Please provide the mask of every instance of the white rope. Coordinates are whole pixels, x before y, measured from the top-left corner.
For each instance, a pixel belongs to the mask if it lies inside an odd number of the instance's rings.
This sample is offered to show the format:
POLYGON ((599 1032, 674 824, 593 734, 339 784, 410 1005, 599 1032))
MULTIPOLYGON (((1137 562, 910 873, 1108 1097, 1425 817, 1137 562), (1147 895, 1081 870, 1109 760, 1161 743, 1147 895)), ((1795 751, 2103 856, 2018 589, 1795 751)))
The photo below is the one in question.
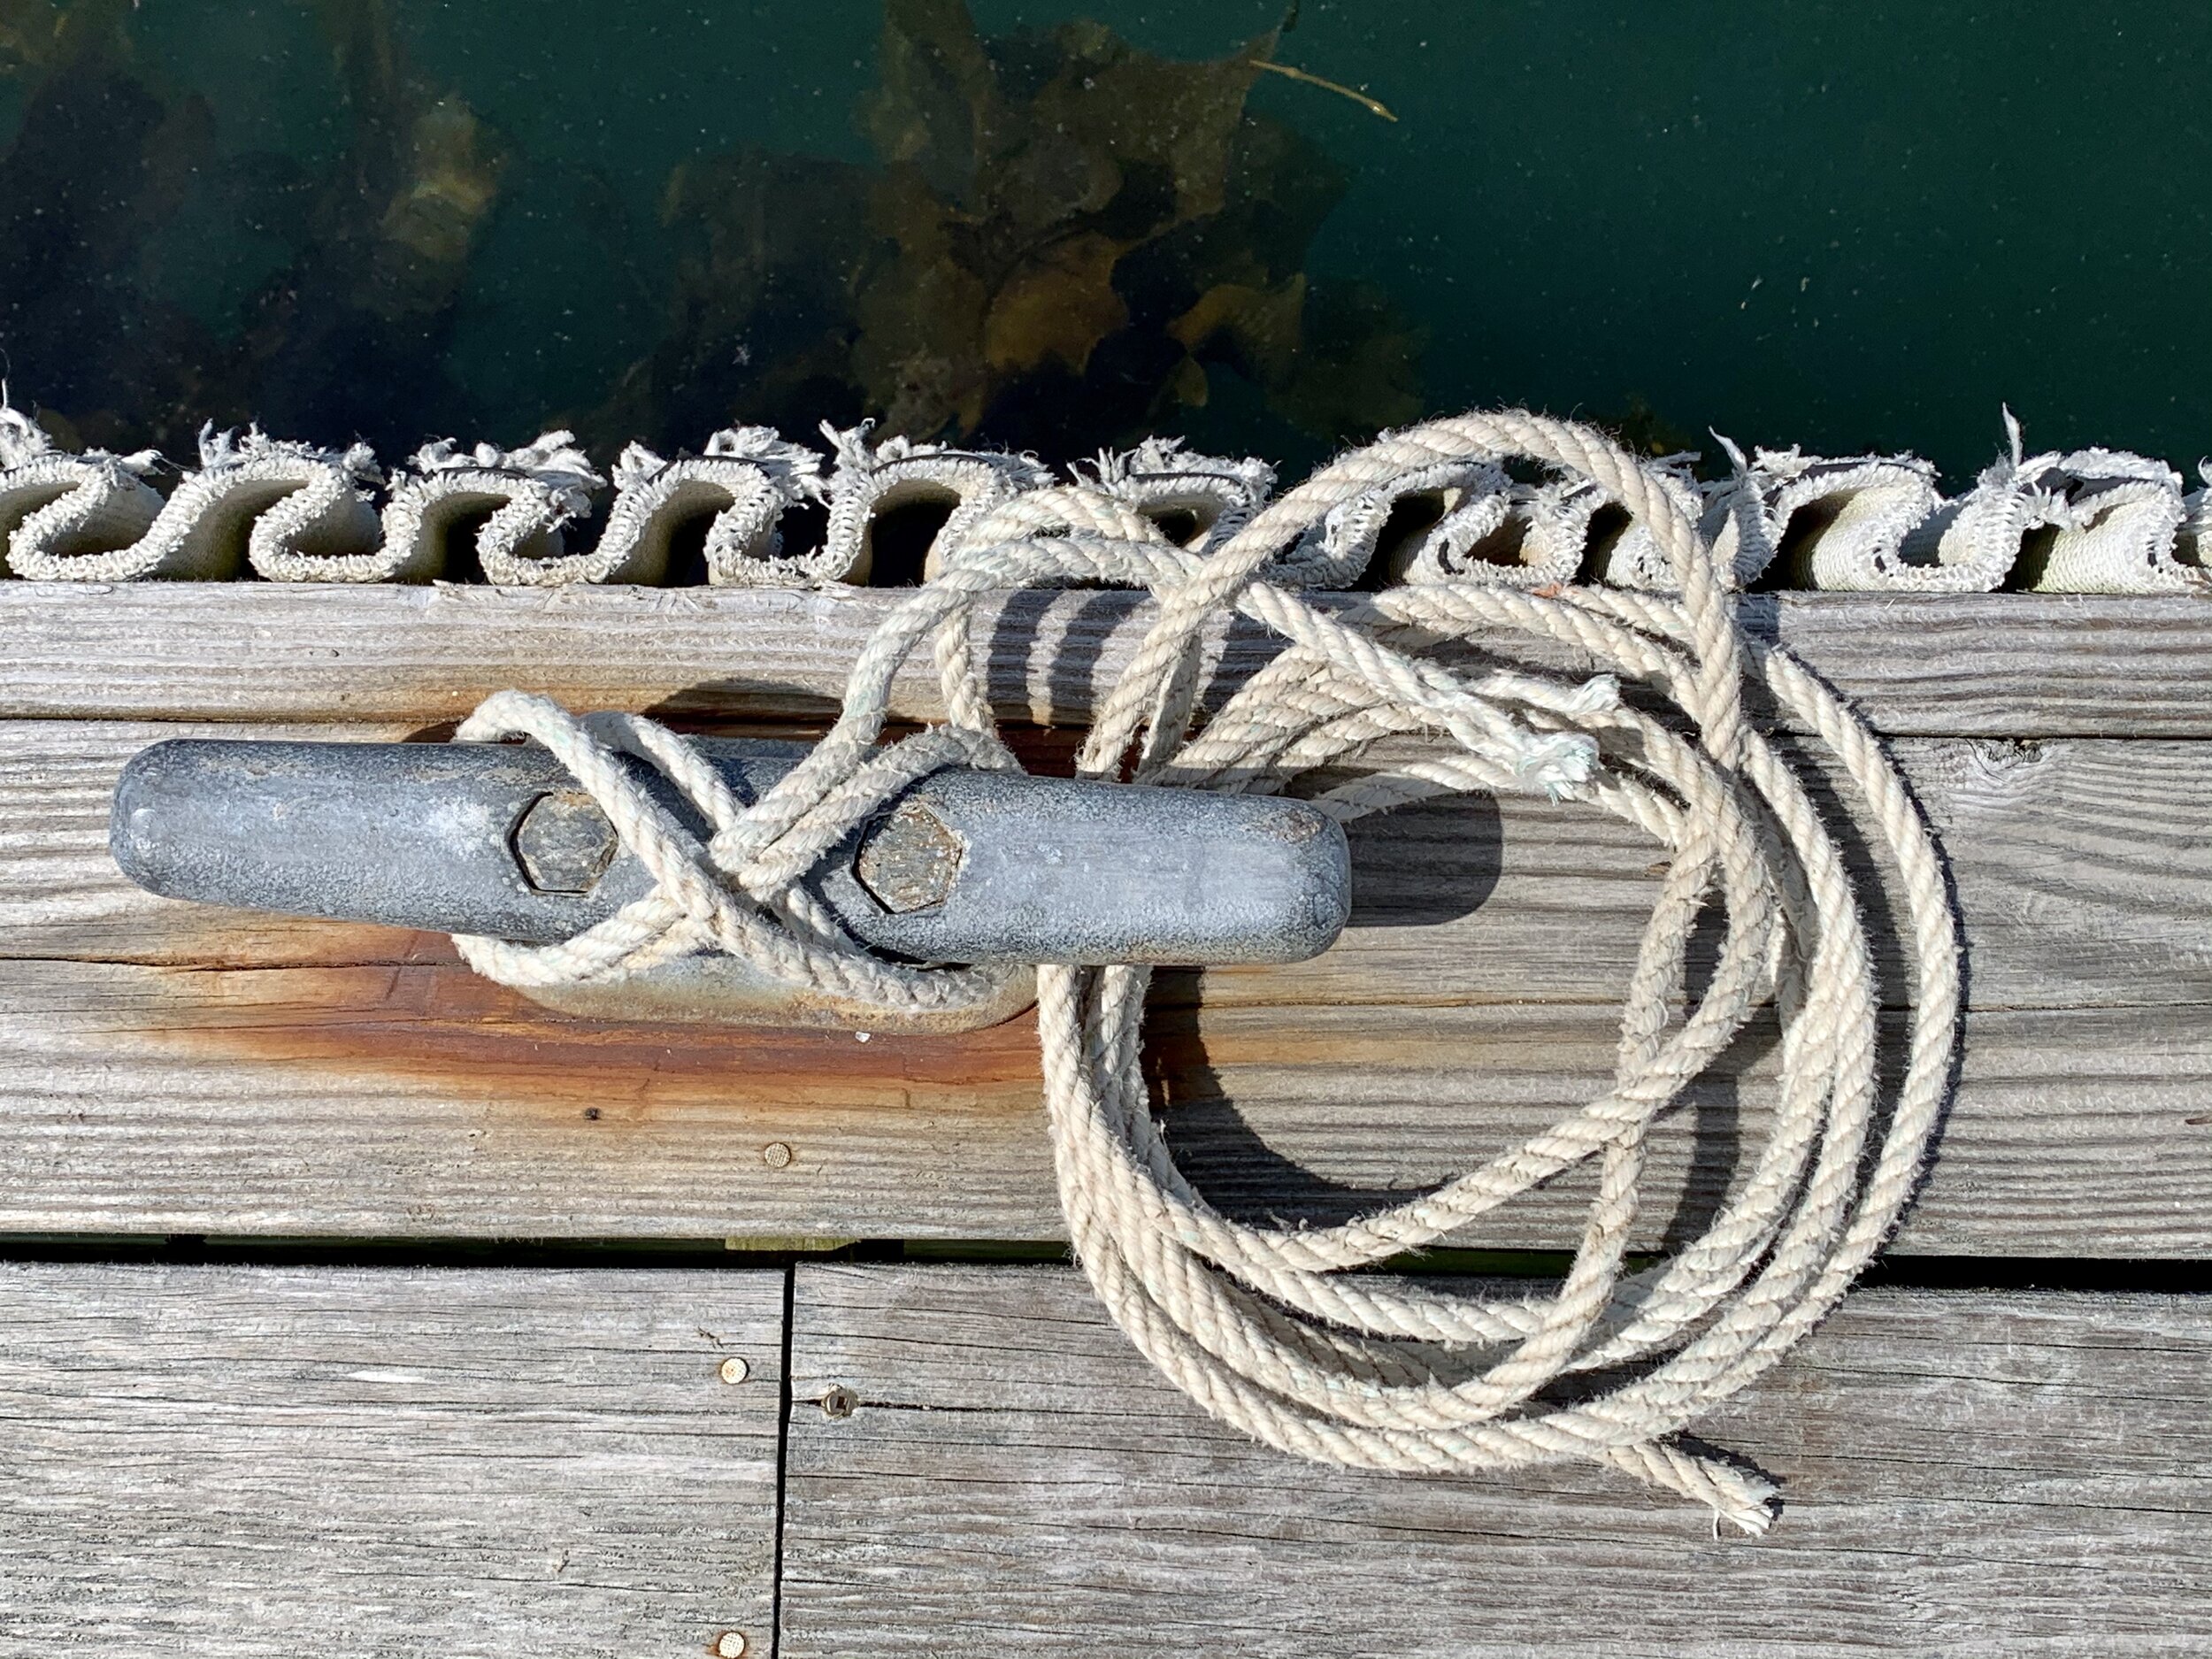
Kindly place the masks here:
POLYGON ((990 994, 990 973, 891 965, 845 939, 795 883, 829 846, 905 782, 946 763, 1006 767, 970 637, 979 599, 997 588, 1100 582, 1151 588, 1158 616, 1099 712, 1079 763, 1085 774, 1195 787, 1279 791, 1408 732, 1446 739, 1444 756, 1369 772, 1315 796, 1344 819, 1426 795, 1475 789, 1540 791, 1613 814, 1655 836, 1671 861, 1631 979, 1611 1087, 1540 1133, 1424 1194, 1335 1227, 1255 1227, 1218 1212, 1179 1171, 1154 1121, 1140 1059, 1146 970, 1044 966, 1037 974, 1045 1094, 1060 1196, 1079 1258, 1114 1318, 1158 1368, 1213 1415, 1287 1452, 1366 1469, 1436 1473, 1591 1459, 1696 1500, 1749 1532, 1769 1525, 1775 1488, 1761 1475, 1678 1438, 1690 1423, 1763 1374, 1817 1323, 1890 1233, 1912 1189, 1942 1101, 1958 1023, 1958 943, 1934 844, 1899 777, 1866 727, 1792 657, 1740 633, 1728 580, 1674 476, 1633 460, 1592 428, 1513 411, 1436 421, 1344 457, 1256 515, 1205 556, 1170 544, 1136 503, 1090 485, 1033 490, 991 508, 863 649, 835 728, 757 803, 741 803, 679 737, 634 716, 569 717, 542 699, 501 693, 463 726, 465 740, 528 734, 568 765, 657 879, 656 891, 578 938, 542 949, 464 939, 472 964, 512 984, 618 976, 690 950, 725 949, 789 983, 888 1006, 947 1005, 990 994), (1267 578, 1346 505, 1389 498, 1394 480, 1521 459, 1547 465, 1626 505, 1680 595, 1439 584, 1399 588, 1325 614, 1267 578), (1656 1266, 1628 1271, 1648 1131, 1769 1001, 1782 1019, 1778 1097, 1763 1146, 1702 1235, 1656 1266), (1878 1098, 1874 970, 1856 898, 1835 841, 1793 770, 1743 713, 1747 679, 1832 751, 1866 802, 1873 836, 1899 873, 1915 986, 1904 1075, 1893 1098, 1878 1098), (1440 1240, 1535 1187, 1589 1164, 1596 1188, 1565 1280, 1550 1294, 1490 1297, 1356 1272, 1440 1240), (1262 621, 1287 642, 1208 723, 1194 727, 1201 630, 1228 610, 1262 621), (893 672, 927 640, 951 717, 944 728, 879 747, 893 672), (1462 665, 1449 648, 1516 632, 1577 649, 1610 673, 1577 685, 1533 671, 1462 665), (1687 940, 1708 909, 1724 925, 1710 983, 1681 1011, 1687 940), (640 764, 666 773, 715 831, 702 848, 643 790, 640 764), (1647 687, 1686 715, 1694 736, 1619 700, 1612 676, 1647 687))

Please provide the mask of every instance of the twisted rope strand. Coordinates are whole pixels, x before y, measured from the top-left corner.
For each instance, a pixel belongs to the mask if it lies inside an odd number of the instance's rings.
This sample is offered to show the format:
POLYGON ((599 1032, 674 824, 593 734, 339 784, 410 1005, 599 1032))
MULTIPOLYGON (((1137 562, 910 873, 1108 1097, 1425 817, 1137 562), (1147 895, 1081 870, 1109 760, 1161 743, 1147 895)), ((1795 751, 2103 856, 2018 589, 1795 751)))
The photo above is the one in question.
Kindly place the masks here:
POLYGON ((1145 1356, 1210 1414, 1286 1452, 1365 1469, 1437 1473, 1590 1459, 1708 1506, 1748 1532, 1770 1524, 1776 1489, 1763 1475, 1677 1441, 1685 1426, 1766 1371, 1819 1321, 1897 1223, 1932 1135, 1958 1032, 1959 943, 1933 840, 1877 740, 1837 696, 1782 649, 1746 641, 1718 559, 1670 482, 1588 427, 1508 411, 1432 421, 1337 459, 1201 555, 1173 545, 1131 504, 1087 484, 1033 490, 987 510, 862 649, 833 731, 757 802, 741 803, 683 739, 634 715, 574 719, 542 699, 501 693, 463 726, 465 740, 526 735, 554 751, 655 877, 653 892, 575 939, 540 949, 474 938, 458 942, 478 969, 517 985, 622 976, 696 950, 725 950, 786 983, 888 1010, 979 1006, 1005 979, 978 968, 915 968, 879 960, 845 936, 799 880, 849 831, 905 785, 944 764, 1010 768, 976 656, 978 602, 998 588, 1101 583, 1150 588, 1158 610, 1130 665, 1106 696, 1078 761, 1084 775, 1233 791, 1303 790, 1340 819, 1472 788, 1540 793, 1609 813, 1654 836, 1669 860, 1628 983, 1610 1087, 1555 1124, 1429 1191, 1333 1226, 1259 1227, 1221 1214, 1183 1176, 1158 1128, 1141 1064, 1146 969, 1041 966, 1037 978, 1045 1104, 1059 1194, 1079 1258, 1112 1317, 1145 1356), (1626 507, 1676 573, 1679 598, 1614 588, 1398 588, 1325 615, 1270 578, 1333 510, 1428 467, 1517 457, 1590 483, 1626 507), (1643 1272, 1627 1271, 1650 1132, 1770 1002, 1781 1025, 1776 1104, 1763 1144, 1700 1236, 1643 1272), (1915 984, 1905 1072, 1885 1118, 1876 1071, 1877 981, 1857 898, 1836 841, 1797 775, 1743 709, 1750 677, 1835 756, 1870 810, 1876 845, 1898 872, 1915 984), (1547 1294, 1488 1296, 1360 1274, 1586 1164, 1594 1177, 1578 1244, 1563 1280, 1547 1294), (1266 626, 1286 646, 1195 731, 1202 630, 1229 611, 1266 626), (887 746, 880 741, 893 674, 926 641, 949 718, 943 727, 887 746), (1568 647, 1603 671, 1579 682, 1450 654, 1504 632, 1568 647), (1688 941, 1708 912, 1722 924, 1715 964, 1701 991, 1686 995, 1688 941), (645 788, 645 767, 663 774, 709 832, 703 842, 645 788), (1676 705, 1691 735, 1619 698, 1623 680, 1676 705), (1445 747, 1391 762, 1377 747, 1412 736, 1445 747), (1643 1369, 1613 1381, 1561 1384, 1634 1359, 1643 1369))

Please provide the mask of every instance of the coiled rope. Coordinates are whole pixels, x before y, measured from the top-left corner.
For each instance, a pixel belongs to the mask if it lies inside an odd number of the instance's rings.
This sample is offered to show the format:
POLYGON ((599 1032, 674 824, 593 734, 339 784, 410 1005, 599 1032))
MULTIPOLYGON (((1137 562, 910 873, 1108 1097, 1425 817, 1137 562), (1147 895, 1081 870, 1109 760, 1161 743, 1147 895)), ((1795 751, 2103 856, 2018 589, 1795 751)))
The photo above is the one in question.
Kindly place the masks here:
POLYGON ((1498 1470, 1586 1458, 1694 1499, 1750 1533, 1770 1524, 1776 1489, 1762 1474, 1679 1440, 1685 1426, 1774 1366, 1832 1307, 1893 1228, 1913 1188, 1945 1094, 1959 1015, 1959 943, 1934 843, 1894 769, 1857 717, 1786 652, 1745 638, 1711 548, 1668 482, 1591 428, 1521 412, 1473 413, 1394 434, 1327 465, 1202 557, 1171 544, 1132 505, 1080 484, 1022 494, 987 514, 863 649, 836 725, 803 764, 748 807, 678 737, 635 716, 573 718, 542 699, 501 693, 462 728, 470 741, 526 734, 552 747, 659 879, 655 893, 572 941, 541 949, 464 939, 471 964, 509 983, 615 977, 694 949, 722 949, 791 982, 903 1008, 987 995, 988 971, 905 967, 870 956, 805 899, 797 877, 903 783, 944 764, 1010 767, 977 669, 970 626, 979 596, 1003 588, 1101 583, 1150 588, 1158 615, 1099 713, 1078 760, 1082 774, 1190 787, 1279 791, 1405 733, 1448 739, 1445 752, 1320 789, 1315 803, 1345 820, 1427 796, 1475 790, 1541 792, 1611 812, 1660 841, 1670 860, 1630 980, 1611 1087, 1540 1133, 1422 1195, 1336 1227, 1255 1227, 1221 1214, 1179 1171, 1154 1121, 1139 1058, 1148 970, 1042 965, 1037 974, 1045 1097, 1060 1197, 1079 1258, 1113 1317, 1148 1359, 1210 1413, 1281 1449, 1329 1463, 1409 1473, 1498 1470), (1604 588, 1408 587, 1325 615, 1267 577, 1331 509, 1409 471, 1517 457, 1594 483, 1643 525, 1678 579, 1680 599, 1604 588), (1770 1002, 1781 1018, 1778 1096, 1763 1146, 1700 1238, 1651 1268, 1628 1271, 1648 1128, 1770 1002), (1744 713, 1751 678, 1835 755, 1870 809, 1870 833, 1898 870, 1915 994, 1903 1077, 1885 1114, 1877 1077, 1877 980, 1858 903, 1836 842, 1793 771, 1744 713), (1354 1272, 1423 1246, 1583 1164, 1595 1164, 1595 1191, 1565 1280, 1548 1295, 1482 1296, 1354 1272), (1572 647, 1671 701, 1694 736, 1622 702, 1610 677, 1571 685, 1538 672, 1453 666, 1442 647, 1504 629, 1572 647), (1287 644, 1195 730, 1201 630, 1228 610, 1261 621, 1287 644), (890 746, 879 743, 893 672, 926 639, 942 686, 948 724, 890 746), (661 768, 715 828, 703 846, 650 800, 615 757, 622 752, 661 768), (1717 966, 1679 1017, 1692 928, 1712 909, 1724 925, 1717 966))

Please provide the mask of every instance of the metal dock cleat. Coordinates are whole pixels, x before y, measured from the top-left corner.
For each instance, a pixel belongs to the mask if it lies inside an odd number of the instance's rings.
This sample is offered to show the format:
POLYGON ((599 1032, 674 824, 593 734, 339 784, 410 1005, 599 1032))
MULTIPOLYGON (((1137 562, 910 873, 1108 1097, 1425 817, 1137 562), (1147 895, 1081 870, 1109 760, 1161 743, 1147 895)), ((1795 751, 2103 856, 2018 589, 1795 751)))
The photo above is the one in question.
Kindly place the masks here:
MULTIPOLYGON (((1348 852, 1339 824, 1303 802, 947 767, 910 784, 824 857, 802 882, 856 941, 891 959, 932 964, 1132 964, 1191 966, 1302 961, 1335 941, 1350 909, 1348 852)), ((569 939, 651 892, 652 879, 597 804, 544 748, 508 743, 333 743, 173 739, 139 752, 124 769, 114 800, 110 847, 124 874, 157 895, 243 908, 547 944, 569 939)), ((1030 1001, 1030 975, 1010 975, 1006 995, 972 1008, 887 1018, 880 1009, 805 995, 727 956, 686 956, 629 977, 524 988, 541 1004, 594 1018, 889 1029, 969 1029, 1011 1017, 1030 1001)), ((808 753, 803 743, 691 739, 741 802, 753 802, 808 753)), ((671 783, 641 762, 627 761, 649 793, 693 829, 704 829, 671 783)))

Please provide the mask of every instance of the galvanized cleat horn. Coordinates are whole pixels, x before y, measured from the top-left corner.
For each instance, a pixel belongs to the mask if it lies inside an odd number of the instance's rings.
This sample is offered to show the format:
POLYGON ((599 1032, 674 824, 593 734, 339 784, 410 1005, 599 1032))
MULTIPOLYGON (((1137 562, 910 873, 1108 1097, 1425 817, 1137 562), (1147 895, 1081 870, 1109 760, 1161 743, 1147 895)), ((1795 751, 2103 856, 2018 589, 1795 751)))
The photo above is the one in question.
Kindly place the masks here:
MULTIPOLYGON (((889 960, 920 964, 1125 964, 1192 966, 1298 962, 1327 949, 1345 925, 1350 902, 1348 851, 1337 821, 1302 802, 950 767, 933 772, 895 795, 821 859, 800 883, 855 941, 889 960)), ((365 743, 170 740, 139 752, 125 768, 114 798, 110 847, 126 876, 164 896, 336 920, 377 923, 541 945, 569 940, 652 892, 653 878, 592 798, 545 748, 506 743, 365 743)), ((1004 992, 970 1005, 902 1013, 795 987, 732 956, 684 955, 624 977, 517 987, 547 1007, 595 1018, 919 1030, 972 1029, 1010 1018, 1032 1000, 1032 975, 1007 974, 1004 992)), ((802 743, 688 739, 741 803, 750 804, 806 756, 802 743)), ((706 827, 666 777, 626 757, 641 787, 703 840, 706 827)))

